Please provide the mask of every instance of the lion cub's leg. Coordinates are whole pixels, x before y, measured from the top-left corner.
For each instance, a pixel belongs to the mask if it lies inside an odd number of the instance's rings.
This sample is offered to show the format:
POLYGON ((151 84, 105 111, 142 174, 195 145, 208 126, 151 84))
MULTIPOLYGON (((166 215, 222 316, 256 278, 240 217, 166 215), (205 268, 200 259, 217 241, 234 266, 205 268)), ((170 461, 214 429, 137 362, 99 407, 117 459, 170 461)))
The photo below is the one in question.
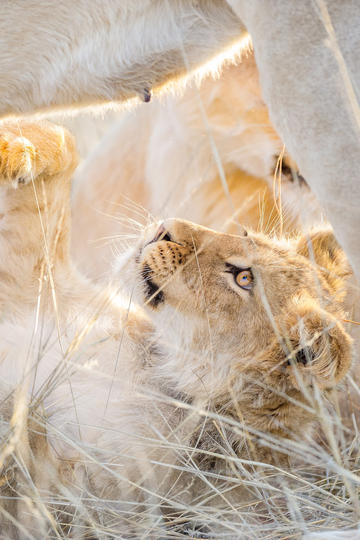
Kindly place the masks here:
POLYGON ((45 281, 59 266, 66 267, 69 263, 68 257, 69 225, 69 202, 70 178, 77 161, 74 141, 71 135, 63 128, 42 121, 36 122, 14 120, 0 123, 0 305, 4 308, 9 302, 13 312, 18 306, 32 305, 37 296, 41 280, 45 281))

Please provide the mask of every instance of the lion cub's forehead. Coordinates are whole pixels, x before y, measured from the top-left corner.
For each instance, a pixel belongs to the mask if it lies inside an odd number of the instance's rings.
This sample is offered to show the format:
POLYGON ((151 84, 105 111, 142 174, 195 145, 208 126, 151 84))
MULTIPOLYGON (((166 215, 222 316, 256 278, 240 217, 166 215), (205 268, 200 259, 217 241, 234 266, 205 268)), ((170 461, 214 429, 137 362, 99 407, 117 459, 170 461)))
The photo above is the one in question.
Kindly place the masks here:
POLYGON ((241 267, 251 266, 252 264, 270 261, 274 261, 286 260, 290 257, 293 258, 294 252, 291 243, 286 243, 273 239, 269 239, 260 235, 254 234, 247 237, 224 237, 222 242, 220 242, 217 253, 230 264, 241 267))
POLYGON ((246 236, 240 236, 206 230, 202 230, 197 238, 198 242, 197 248, 199 257, 208 263, 227 263, 240 268, 257 267, 270 270, 283 269, 288 264, 288 274, 291 270, 295 271, 307 265, 304 258, 296 253, 296 242, 292 239, 280 239, 266 236, 260 233, 255 233, 251 232, 246 236))

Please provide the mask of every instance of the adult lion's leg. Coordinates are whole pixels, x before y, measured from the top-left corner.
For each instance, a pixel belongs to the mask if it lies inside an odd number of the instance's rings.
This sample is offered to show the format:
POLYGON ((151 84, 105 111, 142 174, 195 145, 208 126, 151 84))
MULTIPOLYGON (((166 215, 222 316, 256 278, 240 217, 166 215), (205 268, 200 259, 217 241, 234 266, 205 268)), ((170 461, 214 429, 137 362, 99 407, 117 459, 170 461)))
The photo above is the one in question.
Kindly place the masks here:
POLYGON ((360 254, 358 234, 360 227, 360 183, 357 178, 360 168, 360 144, 359 105, 356 100, 356 93, 360 85, 360 36, 358 30, 360 23, 360 11, 358 2, 351 0, 339 3, 335 0, 318 1, 306 0, 295 4, 284 0, 265 3, 261 1, 227 0, 243 21, 252 36, 264 98, 268 105, 273 123, 312 189, 324 208, 334 228, 336 236, 344 248, 359 279, 360 275, 360 254))
POLYGON ((32 306, 37 296, 42 281, 54 285, 53 278, 55 273, 69 266, 69 203, 70 177, 76 164, 76 153, 73 139, 63 128, 44 122, 15 121, 0 123, 0 290, 0 304, 4 310, 6 306, 10 306, 13 313, 27 306, 32 306))

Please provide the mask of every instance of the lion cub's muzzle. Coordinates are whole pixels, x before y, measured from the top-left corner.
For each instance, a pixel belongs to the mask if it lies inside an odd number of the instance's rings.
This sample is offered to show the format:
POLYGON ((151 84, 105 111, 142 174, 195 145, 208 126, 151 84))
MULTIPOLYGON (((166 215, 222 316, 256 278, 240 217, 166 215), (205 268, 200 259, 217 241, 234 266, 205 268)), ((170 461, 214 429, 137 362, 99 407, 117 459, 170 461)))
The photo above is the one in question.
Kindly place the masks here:
POLYGON ((181 222, 176 220, 169 220, 166 222, 162 223, 155 229, 151 228, 138 257, 140 275, 143 286, 144 294, 147 304, 154 308, 165 302, 166 293, 166 289, 173 279, 175 274, 180 272, 189 254, 193 253, 194 248, 181 238, 181 232, 178 230, 181 226, 181 222))

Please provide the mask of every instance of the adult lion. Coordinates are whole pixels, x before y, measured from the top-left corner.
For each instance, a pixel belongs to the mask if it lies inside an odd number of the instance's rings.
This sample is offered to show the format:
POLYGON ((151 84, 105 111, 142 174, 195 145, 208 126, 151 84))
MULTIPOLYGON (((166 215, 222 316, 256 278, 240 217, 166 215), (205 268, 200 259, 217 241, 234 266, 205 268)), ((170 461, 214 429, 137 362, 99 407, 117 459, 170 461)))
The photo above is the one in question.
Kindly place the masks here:
POLYGON ((0 27, 0 114, 23 113, 41 109, 77 105, 87 105, 115 100, 122 101, 137 96, 149 100, 151 91, 199 66, 239 40, 247 29, 252 38, 264 96, 274 125, 300 169, 324 207, 359 277, 360 263, 357 234, 360 224, 360 185, 352 179, 360 168, 359 145, 359 112, 355 89, 360 85, 359 41, 360 10, 357 0, 345 0, 340 3, 335 0, 305 0, 296 4, 285 0, 264 1, 228 0, 145 0, 141 2, 123 1, 62 2, 29 0, 25 5, 19 0, 5 0, 2 4, 0 27))

